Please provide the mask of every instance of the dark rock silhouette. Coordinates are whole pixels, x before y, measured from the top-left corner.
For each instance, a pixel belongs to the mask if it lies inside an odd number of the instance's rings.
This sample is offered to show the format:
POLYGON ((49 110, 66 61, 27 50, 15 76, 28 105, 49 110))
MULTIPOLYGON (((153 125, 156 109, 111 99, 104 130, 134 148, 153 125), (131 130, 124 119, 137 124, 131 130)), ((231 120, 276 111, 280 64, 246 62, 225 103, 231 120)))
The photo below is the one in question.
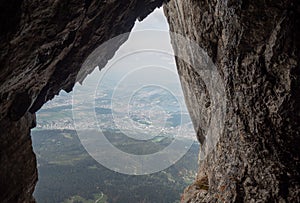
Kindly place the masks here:
MULTIPOLYGON (((142 20, 157 7, 162 5, 162 0, 151 1, 137 0, 132 1, 126 0, 119 1, 109 0, 97 1, 99 0, 41 1, 3 0, 0 4, 1 11, 0 20, 0 107, 0 202, 32 202, 32 195, 37 179, 36 159, 31 147, 30 128, 35 127, 35 112, 47 101, 51 99, 62 90, 71 91, 82 63, 93 50, 106 41, 120 34, 130 32, 137 18, 142 20)), ((127 39, 128 35, 124 35, 114 47, 107 47, 103 54, 100 67, 104 66, 121 44, 127 39)))

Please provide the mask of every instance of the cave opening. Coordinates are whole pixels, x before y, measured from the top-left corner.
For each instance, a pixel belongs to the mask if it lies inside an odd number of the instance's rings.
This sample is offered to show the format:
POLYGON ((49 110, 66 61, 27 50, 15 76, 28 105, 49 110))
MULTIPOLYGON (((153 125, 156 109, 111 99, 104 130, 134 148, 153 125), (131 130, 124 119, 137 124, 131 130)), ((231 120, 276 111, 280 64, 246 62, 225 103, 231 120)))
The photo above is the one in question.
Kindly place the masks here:
MULTIPOLYGON (((35 202, 32 195, 37 182, 37 157, 39 168, 39 182, 34 195, 39 202, 116 202, 122 198, 123 202, 150 201, 150 196, 156 196, 155 202, 173 202, 169 195, 179 200, 177 189, 171 187, 190 180, 186 171, 175 165, 153 174, 154 166, 165 164, 164 160, 159 160, 144 156, 160 150, 173 141, 174 137, 158 136, 148 139, 147 135, 137 133, 130 136, 122 137, 118 144, 115 135, 124 135, 126 130, 123 119, 138 130, 150 130, 156 122, 160 128, 165 122, 174 129, 180 116, 170 117, 161 102, 150 102, 146 111, 141 111, 147 102, 145 95, 159 90, 164 93, 171 105, 176 106, 177 97, 163 85, 152 84, 145 87, 141 85, 132 93, 128 93, 130 77, 138 81, 146 81, 153 78, 158 80, 163 74, 158 71, 151 77, 150 71, 142 77, 135 71, 116 84, 116 94, 107 95, 116 98, 115 109, 98 100, 90 102, 90 95, 101 97, 104 85, 98 77, 96 88, 95 94, 82 94, 83 103, 78 102, 74 108, 70 94, 63 99, 63 92, 38 113, 38 127, 32 133, 35 155, 32 148, 31 131, 36 125, 36 111, 62 90, 71 91, 84 61, 89 54, 104 42, 124 32, 130 32, 136 19, 143 19, 156 7, 164 4, 164 11, 170 25, 170 34, 177 33, 194 41, 194 50, 189 46, 177 46, 172 37, 174 52, 182 57, 176 57, 177 67, 188 108, 201 145, 197 178, 183 193, 181 202, 215 202, 221 200, 225 202, 299 202, 299 151, 297 147, 300 132, 299 117, 299 47, 299 1, 278 1, 275 6, 269 1, 182 1, 178 0, 168 1, 159 0, 149 1, 44 1, 38 4, 32 1, 5 0, 0 3, 3 11, 0 15, 1 38, 0 65, 0 90, 0 202, 35 202), (104 146, 90 145, 100 153, 104 159, 114 166, 108 169, 92 158, 95 153, 89 153, 87 144, 100 143, 95 139, 85 143, 88 132, 79 137, 80 123, 85 122, 98 132, 105 117, 112 113, 122 131, 106 132, 105 137, 113 138, 104 146), (139 158, 132 163, 132 156, 127 156, 128 164, 118 159, 120 154, 104 151, 106 145, 123 152, 130 155, 136 149, 139 158), (133 174, 126 175, 116 172, 122 167, 133 174), (55 101, 61 97, 61 106, 56 106, 55 101), (65 116, 73 118, 73 112, 76 119, 65 120, 65 116), (136 161, 140 166, 132 170, 136 161), (125 110, 127 116, 118 116, 125 110), (121 102, 129 104, 118 107, 121 102), (49 117, 45 122, 40 118, 49 117), (73 124, 79 125, 79 131, 73 124), (78 111, 82 106, 85 111, 78 111)), ((122 37, 99 53, 99 67, 103 67, 129 35, 122 37)), ((153 41, 141 36, 141 44, 148 42, 148 46, 165 41, 162 36, 153 41)), ((97 66, 92 64, 91 68, 82 73, 82 79, 97 66)), ((76 95, 91 91, 79 88, 76 95)), ((149 37, 155 37, 157 32, 152 32, 149 37)), ((191 162, 181 161, 187 167, 191 162)), ((130 55, 133 63, 135 54, 130 55)), ((82 83, 87 85, 88 78, 82 83)), ((144 59, 137 62, 148 62, 144 59)))
POLYGON ((179 199, 184 188, 193 182, 197 171, 197 158, 199 145, 195 138, 195 133, 185 103, 176 67, 175 59, 171 43, 168 24, 161 8, 156 10, 141 22, 136 22, 126 42, 122 45, 103 69, 96 68, 81 84, 76 84, 72 93, 62 92, 51 101, 46 104, 37 114, 37 126, 32 132, 33 147, 37 156, 39 179, 34 194, 37 202, 72 202, 77 201, 86 202, 90 201, 105 202, 136 202, 140 201, 159 202, 163 199, 167 202, 173 202, 179 199))

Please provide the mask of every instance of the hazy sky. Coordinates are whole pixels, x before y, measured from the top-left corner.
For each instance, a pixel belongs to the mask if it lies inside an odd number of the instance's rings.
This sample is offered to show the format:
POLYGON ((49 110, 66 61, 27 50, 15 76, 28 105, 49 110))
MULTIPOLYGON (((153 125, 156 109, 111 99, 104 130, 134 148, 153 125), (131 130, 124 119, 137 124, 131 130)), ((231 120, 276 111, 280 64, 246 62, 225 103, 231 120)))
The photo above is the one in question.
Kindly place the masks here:
POLYGON ((145 19, 142 22, 136 21, 133 31, 135 31, 147 29, 153 29, 169 31, 169 26, 163 11, 162 7, 158 9, 157 9, 153 12, 145 19))
POLYGON ((141 22, 137 21, 128 39, 118 50, 115 55, 101 71, 95 70, 91 77, 99 81, 99 77, 105 80, 106 78, 110 80, 114 79, 119 81, 128 78, 127 82, 137 83, 137 81, 152 81, 158 85, 164 86, 171 83, 176 90, 181 89, 179 80, 176 68, 173 50, 170 42, 169 29, 168 24, 163 12, 162 8, 157 9, 141 22))
POLYGON ((170 93, 180 97, 182 97, 182 92, 180 83, 176 68, 175 61, 168 31, 169 27, 162 8, 160 8, 151 13, 148 17, 141 22, 137 21, 128 39, 118 50, 115 55, 101 71, 97 68, 89 75, 87 77, 83 83, 83 87, 77 83, 74 89, 83 89, 84 94, 94 94, 94 91, 97 87, 97 91, 101 90, 101 85, 110 86, 112 87, 112 91, 125 86, 128 93, 138 91, 139 88, 146 86, 156 85, 170 91, 170 93), (89 86, 92 88, 84 88, 84 86, 89 86))
MULTIPOLYGON (((130 95, 135 93, 148 86, 156 86, 164 89, 173 95, 183 103, 183 95, 175 63, 174 53, 170 42, 169 27, 163 12, 162 8, 156 10, 141 22, 137 21, 128 39, 119 49, 114 56, 100 72, 97 67, 92 74, 87 77, 83 83, 83 86, 92 87, 90 88, 81 88, 78 84, 77 88, 79 88, 81 92, 85 94, 89 91, 93 91, 95 84, 97 87, 97 92, 101 91, 101 87, 111 87, 111 91, 113 91, 116 98, 125 96, 124 94, 130 95)), ((107 43, 114 43, 113 39, 112 42, 107 43)), ((185 109, 185 104, 183 108, 185 109)))

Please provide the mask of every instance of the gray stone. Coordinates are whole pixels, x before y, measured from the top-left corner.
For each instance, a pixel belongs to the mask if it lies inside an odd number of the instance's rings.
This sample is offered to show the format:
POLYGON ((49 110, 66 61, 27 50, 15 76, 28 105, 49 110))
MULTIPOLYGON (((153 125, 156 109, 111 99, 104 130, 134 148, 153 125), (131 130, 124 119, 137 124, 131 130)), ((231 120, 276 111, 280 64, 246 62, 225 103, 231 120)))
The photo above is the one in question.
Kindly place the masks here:
MULTIPOLYGON (((183 196, 182 202, 300 202, 299 173, 299 162, 300 102, 299 37, 299 2, 282 0, 274 1, 231 1, 215 0, 211 1, 199 0, 175 0, 169 2, 165 9, 171 30, 193 40, 209 54, 225 84, 226 90, 226 106, 224 130, 215 148, 205 159, 200 161, 198 176, 194 184, 187 188, 183 196), (197 189, 196 184, 204 178, 208 178, 208 188, 197 189)), ((186 100, 192 118, 197 124, 195 128, 202 143, 208 138, 202 133, 206 131, 212 115, 209 109, 199 112, 209 98, 209 92, 195 68, 177 59, 178 71, 182 82, 186 100)), ((189 48, 174 49, 182 55, 189 54, 189 48)), ((172 40, 175 48, 177 40, 172 40)))

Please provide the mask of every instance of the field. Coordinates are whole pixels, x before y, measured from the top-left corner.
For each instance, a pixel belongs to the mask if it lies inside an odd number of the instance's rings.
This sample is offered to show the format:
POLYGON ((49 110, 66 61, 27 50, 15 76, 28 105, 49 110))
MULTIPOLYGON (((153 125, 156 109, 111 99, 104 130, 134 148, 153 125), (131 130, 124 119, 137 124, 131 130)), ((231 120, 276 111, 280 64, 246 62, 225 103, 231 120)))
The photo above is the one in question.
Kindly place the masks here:
MULTIPOLYGON (((69 202, 81 202, 86 203, 93 202, 102 203, 106 202, 115 203, 133 203, 138 202, 155 203, 159 202, 164 203, 178 202, 181 194, 185 187, 192 182, 196 174, 197 166, 197 157, 199 145, 195 143, 184 157, 174 165, 163 171, 149 175, 138 176, 124 175, 110 170, 97 163, 85 150, 81 144, 75 131, 71 130, 44 130, 40 131, 34 131, 32 135, 34 150, 37 155, 38 162, 39 180, 34 195, 38 203, 69 202)), ((110 131, 105 134, 115 146, 129 153, 147 153, 159 150, 164 146, 170 143, 170 140, 158 137, 154 139, 152 143, 140 145, 133 140, 125 140, 121 133, 110 131)))

